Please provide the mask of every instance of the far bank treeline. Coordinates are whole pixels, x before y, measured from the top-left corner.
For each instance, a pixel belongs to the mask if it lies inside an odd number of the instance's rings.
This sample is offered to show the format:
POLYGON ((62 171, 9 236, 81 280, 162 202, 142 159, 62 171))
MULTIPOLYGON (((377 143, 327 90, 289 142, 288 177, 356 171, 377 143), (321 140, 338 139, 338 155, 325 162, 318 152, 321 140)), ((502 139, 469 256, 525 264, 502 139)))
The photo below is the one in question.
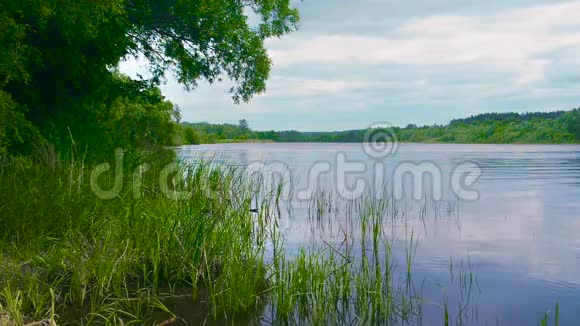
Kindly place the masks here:
MULTIPOLYGON (((411 124, 403 128, 396 127, 391 128, 400 142, 435 142, 458 143, 575 143, 580 142, 580 108, 569 111, 542 112, 530 113, 488 113, 472 116, 468 118, 452 120, 448 125, 418 126, 411 124)), ((367 129, 329 132, 268 131, 255 131, 251 130, 246 120, 241 120, 238 125, 230 124, 190 123, 185 122, 180 125, 181 130, 180 135, 176 140, 175 144, 192 144, 230 142, 263 141, 284 142, 363 142, 367 129)))

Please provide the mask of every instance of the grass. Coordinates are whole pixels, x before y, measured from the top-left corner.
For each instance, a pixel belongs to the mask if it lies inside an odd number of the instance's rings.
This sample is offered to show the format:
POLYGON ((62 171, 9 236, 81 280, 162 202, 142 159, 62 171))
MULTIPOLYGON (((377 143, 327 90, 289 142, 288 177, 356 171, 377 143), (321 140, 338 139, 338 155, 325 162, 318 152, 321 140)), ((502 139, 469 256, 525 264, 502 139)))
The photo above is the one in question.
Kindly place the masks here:
MULTIPOLYGON (((393 283, 389 257, 380 258, 378 253, 390 250, 387 242, 381 242, 380 214, 367 205, 365 216, 359 220, 367 233, 373 235, 373 255, 355 263, 348 232, 343 234, 347 246, 303 249, 293 258, 288 258, 277 223, 276 209, 271 206, 279 201, 280 187, 266 195, 259 182, 253 182, 234 168, 217 168, 210 164, 180 165, 169 182, 169 190, 187 190, 190 194, 187 200, 176 200, 166 195, 158 177, 165 166, 163 160, 136 153, 126 153, 124 159, 122 187, 111 199, 100 199, 91 188, 90 175, 93 170, 81 160, 47 165, 27 159, 16 159, 0 169, 0 190, 4 195, 0 200, 2 230, 0 237, 2 268, 0 272, 0 310, 3 319, 19 325, 45 320, 60 324, 126 324, 155 323, 153 316, 160 314, 169 320, 178 317, 166 305, 170 298, 183 297, 207 312, 206 318, 230 321, 248 314, 261 315, 266 305, 272 306, 277 321, 288 323, 304 321, 314 324, 360 320, 374 322, 408 317, 412 306, 412 297, 401 298, 393 283), (265 257, 269 244, 277 248, 270 260, 265 257), (257 205, 261 206, 256 215, 250 210, 257 205), (155 162, 145 170, 141 163, 155 162)), ((98 179, 101 189, 111 189, 116 184, 112 168, 98 179)))
MULTIPOLYGON (((539 321, 538 324, 542 326, 545 326, 552 325, 550 322, 551 318, 550 319, 550 314, 547 310, 539 321)), ((558 301, 555 306, 553 319, 554 321, 553 325, 557 326, 559 326, 560 322, 559 323, 560 313, 560 306, 558 301)))
MULTIPOLYGON (((165 309, 158 298, 162 289, 171 292, 187 289, 194 298, 200 287, 205 287, 213 316, 227 316, 257 308, 261 302, 261 293, 267 288, 263 255, 266 235, 256 221, 264 216, 249 213, 255 190, 251 184, 243 183, 236 170, 219 170, 203 164, 193 167, 184 165, 179 168, 176 187, 181 186, 191 192, 189 200, 173 200, 163 194, 157 178, 162 165, 154 166, 144 175, 140 194, 135 196, 131 173, 125 173, 122 190, 110 200, 99 199, 91 189, 89 177, 91 171, 82 161, 57 164, 54 169, 28 160, 16 160, 0 169, 1 207, 0 258, 3 262, 0 274, 0 300, 2 315, 17 325, 49 318, 54 300, 57 317, 67 316, 86 322, 116 323, 120 320, 144 322, 152 310, 165 309)), ((126 172, 143 163, 155 159, 134 155, 125 160, 126 172)), ((103 188, 114 184, 114 175, 108 173, 100 178, 103 188)))
MULTIPOLYGON (((339 226, 333 239, 322 238, 317 245, 302 247, 296 252, 287 252, 283 231, 279 228, 281 187, 266 188, 262 179, 246 177, 241 170, 200 162, 195 165, 180 163, 163 183, 159 177, 174 157, 131 152, 124 155, 120 190, 110 199, 99 199, 90 180, 93 167, 82 160, 46 163, 29 159, 13 159, 0 166, 0 255, 0 325, 58 325, 77 324, 117 325, 148 324, 167 325, 179 322, 258 323, 264 320, 278 324, 414 324, 421 320, 424 301, 413 280, 413 263, 417 246, 417 238, 411 229, 406 237, 402 269, 397 273, 397 262, 384 224, 400 219, 402 214, 392 199, 377 199, 373 196, 359 200, 337 203, 329 193, 319 192, 307 206, 311 226, 323 229, 333 224, 339 226), (181 201, 165 194, 169 191, 187 191, 188 195, 181 201)), ((468 272, 458 271, 461 297, 465 296, 465 305, 459 307, 459 324, 463 323, 462 311, 467 308, 476 281, 469 266, 468 272)), ((97 180, 102 189, 111 189, 117 184, 112 167, 97 180)), ((447 325, 452 318, 446 298, 440 312, 447 325)), ((557 304, 555 320, 558 324, 559 308, 557 304)), ((453 263, 449 264, 453 280, 453 263)))

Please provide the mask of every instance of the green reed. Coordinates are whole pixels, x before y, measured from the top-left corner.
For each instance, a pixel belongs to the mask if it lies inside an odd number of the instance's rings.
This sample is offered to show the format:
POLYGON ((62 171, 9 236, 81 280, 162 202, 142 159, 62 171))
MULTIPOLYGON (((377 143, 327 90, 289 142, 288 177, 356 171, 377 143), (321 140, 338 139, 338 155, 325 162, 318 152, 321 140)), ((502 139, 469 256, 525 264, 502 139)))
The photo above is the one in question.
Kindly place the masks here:
MULTIPOLYGON (((211 162, 183 163, 165 180, 169 190, 187 191, 190 195, 183 201, 167 196, 159 178, 170 159, 139 153, 127 153, 125 157, 121 191, 110 199, 99 199, 91 189, 90 178, 93 166, 80 160, 48 164, 25 159, 15 159, 0 167, 0 269, 0 325, 24 325, 28 323, 121 325, 161 323, 188 317, 171 309, 171 302, 188 302, 193 308, 203 312, 203 319, 232 323, 251 315, 254 321, 263 316, 278 324, 412 324, 421 318, 423 299, 414 286, 413 266, 418 240, 413 230, 405 230, 403 266, 399 268, 387 225, 399 222, 405 215, 390 195, 380 199, 370 195, 354 201, 338 201, 331 193, 319 191, 307 205, 312 232, 335 233, 332 239, 320 235, 316 245, 303 246, 295 252, 288 252, 280 225, 283 214, 280 205, 283 189, 281 185, 267 188, 262 177, 249 177, 237 168, 216 165, 211 162)), ((460 295, 467 303, 459 307, 460 313, 469 305, 472 289, 478 285, 473 272, 459 272, 460 295)), ((106 172, 98 181, 104 190, 115 186, 115 174, 106 172)), ((446 298, 443 309, 446 324, 450 322, 450 313, 446 298)), ((451 260, 450 269, 453 281, 453 264, 451 260)), ((560 307, 556 306, 556 322, 560 307)))
MULTIPOLYGON (((218 169, 206 163, 193 165, 182 164, 168 182, 170 190, 186 190, 191 194, 187 200, 175 200, 165 195, 159 181, 159 175, 164 165, 150 166, 139 184, 141 191, 135 192, 133 171, 146 157, 126 158, 122 190, 112 199, 99 199, 92 191, 89 183, 91 170, 82 162, 59 163, 52 167, 29 160, 16 160, 0 168, 1 208, 0 257, 0 316, 17 324, 50 319, 53 300, 62 323, 70 321, 112 324, 146 320, 152 310, 164 310, 159 292, 188 289, 193 297, 204 287, 207 298, 198 301, 210 302, 212 315, 231 315, 253 309, 263 304, 262 298, 267 289, 265 260, 263 256, 267 234, 262 216, 254 216, 250 211, 252 197, 259 186, 244 180, 236 169, 218 169)), ((99 181, 104 189, 115 184, 114 174, 103 174, 99 181)))

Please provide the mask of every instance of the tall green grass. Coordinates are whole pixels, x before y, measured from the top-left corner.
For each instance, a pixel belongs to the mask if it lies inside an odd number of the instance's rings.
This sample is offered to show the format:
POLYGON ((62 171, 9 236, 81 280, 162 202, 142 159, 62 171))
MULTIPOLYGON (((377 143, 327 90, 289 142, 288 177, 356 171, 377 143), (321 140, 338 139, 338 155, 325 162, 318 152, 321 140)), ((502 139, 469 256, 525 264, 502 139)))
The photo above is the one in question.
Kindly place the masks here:
MULTIPOLYGON (((335 202, 331 193, 318 192, 306 206, 311 226, 337 234, 333 239, 321 237, 316 245, 300 247, 296 252, 288 252, 283 231, 279 226, 284 210, 279 207, 282 187, 265 187, 263 178, 248 176, 239 168, 219 166, 210 162, 180 163, 163 183, 158 176, 174 158, 140 153, 125 153, 121 191, 110 199, 100 199, 91 188, 91 177, 95 164, 86 164, 82 159, 49 163, 27 159, 13 159, 0 167, 0 324, 19 325, 42 322, 50 325, 75 324, 121 325, 179 322, 257 323, 265 320, 272 323, 321 325, 334 324, 412 324, 421 322, 424 300, 413 279, 413 266, 418 239, 412 229, 405 233, 402 263, 397 261, 387 224, 397 222, 405 216, 390 196, 380 200, 372 195, 355 201, 335 202), (166 195, 164 188, 189 192, 187 199, 179 200, 166 195)), ((459 308, 458 324, 462 324, 473 290, 479 284, 470 269, 466 272, 459 271, 460 298, 465 302, 459 308)), ((103 189, 113 189, 116 178, 112 168, 97 180, 103 189)), ((440 313, 446 324, 452 319, 446 298, 440 313)), ((453 263, 449 265, 453 281, 453 263)))
MULTIPOLYGON (((266 235, 263 222, 257 222, 264 215, 253 215, 249 210, 258 185, 243 181, 240 173, 234 169, 217 169, 208 164, 182 165, 168 184, 171 189, 188 190, 191 194, 188 200, 174 200, 165 195, 159 181, 160 172, 164 165, 161 160, 134 155, 124 159, 123 189, 113 199, 100 200, 90 188, 90 168, 81 161, 61 163, 51 166, 26 159, 16 160, 3 165, 0 170, 0 224, 2 228, 0 235, 0 314, 6 319, 18 324, 52 318, 53 302, 56 319, 64 323, 70 321, 115 324, 121 321, 145 322, 153 310, 166 310, 161 295, 186 291, 201 304, 208 302, 212 316, 229 316, 259 308, 263 303, 262 297, 268 287, 266 280, 267 269, 263 257, 266 235), (136 194, 133 185, 133 173, 140 164, 146 161, 156 163, 143 176, 140 193, 136 194), (204 288, 205 298, 196 298, 199 288, 204 288)), ((105 189, 114 185, 114 174, 103 174, 98 183, 105 189)))
MULTIPOLYGON (((408 318, 413 311, 413 297, 409 289, 397 288, 391 275, 390 248, 380 225, 387 205, 367 202, 354 205, 350 211, 364 233, 371 236, 372 255, 367 256, 367 236, 363 237, 359 245, 345 229, 343 244, 337 247, 329 243, 319 248, 304 248, 296 255, 286 255, 282 233, 278 230, 280 186, 267 194, 260 180, 254 181, 235 168, 217 167, 209 163, 181 164, 167 182, 169 189, 190 192, 187 200, 176 200, 165 194, 158 176, 169 161, 128 152, 124 157, 121 191, 110 199, 100 199, 91 188, 90 180, 93 167, 80 160, 48 164, 25 159, 15 159, 0 168, 0 224, 2 228, 0 235, 0 314, 3 319, 18 325, 45 320, 61 324, 108 324, 153 323, 156 315, 169 319, 179 317, 166 304, 176 298, 190 301, 192 306, 206 313, 206 319, 232 321, 247 314, 261 316, 267 305, 278 322, 319 324, 353 322, 376 323, 408 318), (275 248, 272 257, 266 258, 267 247, 275 248), (361 248, 362 260, 356 258, 355 247, 361 248)), ((111 168, 97 180, 102 189, 112 189, 115 184, 115 169, 111 168)), ((319 219, 333 211, 322 193, 314 209, 319 219)), ((411 258, 407 262, 410 271, 411 258)))

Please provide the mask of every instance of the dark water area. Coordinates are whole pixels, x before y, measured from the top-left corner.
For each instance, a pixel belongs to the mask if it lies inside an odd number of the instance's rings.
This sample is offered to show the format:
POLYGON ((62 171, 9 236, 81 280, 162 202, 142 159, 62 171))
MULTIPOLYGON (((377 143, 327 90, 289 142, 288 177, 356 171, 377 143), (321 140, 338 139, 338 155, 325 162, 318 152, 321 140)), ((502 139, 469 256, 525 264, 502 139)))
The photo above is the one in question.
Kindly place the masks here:
POLYGON ((360 144, 224 144, 177 147, 178 157, 185 160, 211 159, 222 164, 258 168, 262 172, 283 169, 285 186, 293 191, 284 197, 286 214, 281 223, 287 251, 290 255, 301 247, 315 246, 322 241, 340 243, 341 213, 356 196, 352 190, 358 182, 364 186, 364 193, 393 197, 391 214, 398 216, 383 226, 391 239, 393 254, 403 266, 410 235, 416 240, 412 269, 414 283, 425 299, 421 322, 425 325, 441 325, 443 321, 442 305, 447 302, 452 312, 452 324, 535 325, 547 310, 552 316, 557 302, 560 307, 560 325, 580 324, 580 145, 466 145, 444 144, 401 144, 384 155, 375 155, 360 144), (333 203, 336 220, 329 216, 312 221, 313 203, 322 198, 333 203), (345 161, 357 168, 343 173, 345 161), (424 173, 428 176, 419 184, 413 182, 424 173), (465 175, 474 177, 466 183, 465 175))

